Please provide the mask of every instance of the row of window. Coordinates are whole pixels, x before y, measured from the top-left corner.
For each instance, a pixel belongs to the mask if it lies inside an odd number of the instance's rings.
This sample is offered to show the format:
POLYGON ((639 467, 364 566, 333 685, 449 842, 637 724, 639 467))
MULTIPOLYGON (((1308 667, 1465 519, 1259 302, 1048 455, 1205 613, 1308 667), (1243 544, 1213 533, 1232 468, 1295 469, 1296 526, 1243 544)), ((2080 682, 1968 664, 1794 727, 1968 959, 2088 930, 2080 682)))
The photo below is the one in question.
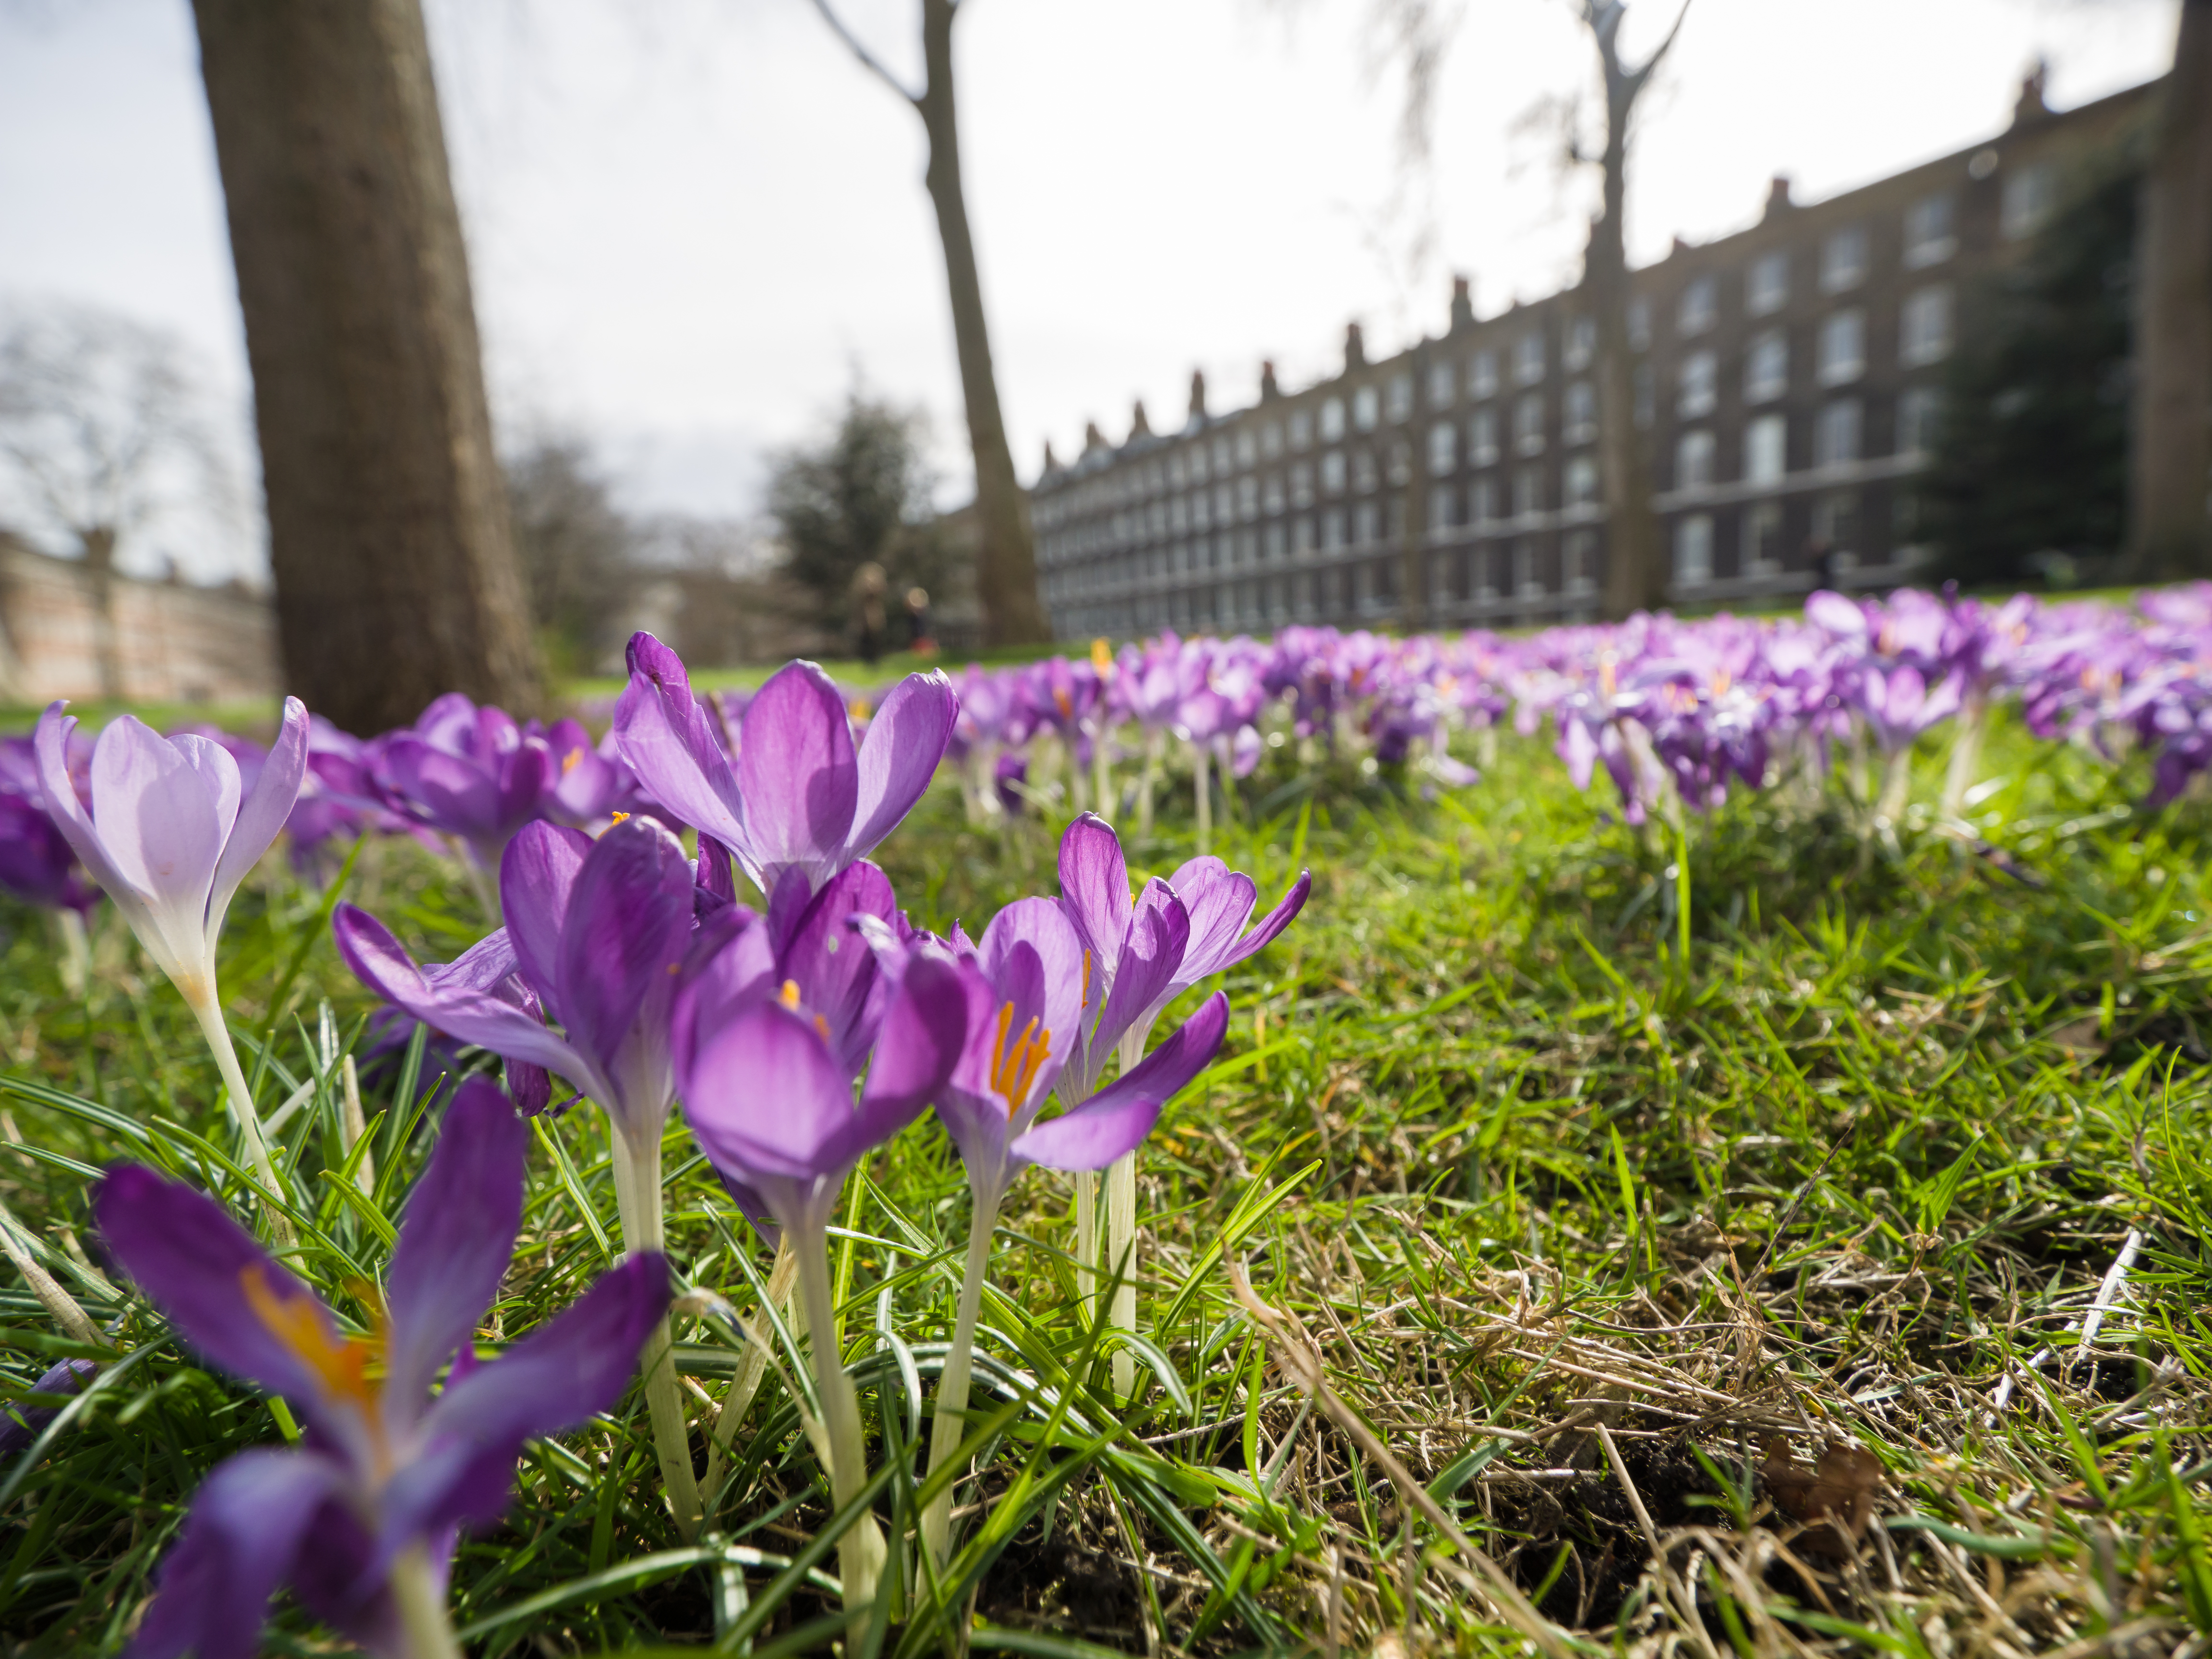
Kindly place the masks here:
MULTIPOLYGON (((1826 552, 1838 569, 1849 569, 1857 563, 1861 532, 1859 500, 1855 491, 1835 491, 1814 499, 1811 508, 1808 551, 1826 552)), ((1752 503, 1740 518, 1739 574, 1747 577, 1771 576, 1785 565, 1784 516, 1780 502, 1752 503)), ((1672 576, 1677 589, 1694 589, 1709 585, 1714 579, 1717 524, 1712 514, 1694 512, 1674 521, 1670 544, 1672 576)), ((1904 509, 1910 498, 1899 498, 1898 505, 1904 509)), ((1910 526, 1902 520, 1895 528, 1904 532, 1910 526)))

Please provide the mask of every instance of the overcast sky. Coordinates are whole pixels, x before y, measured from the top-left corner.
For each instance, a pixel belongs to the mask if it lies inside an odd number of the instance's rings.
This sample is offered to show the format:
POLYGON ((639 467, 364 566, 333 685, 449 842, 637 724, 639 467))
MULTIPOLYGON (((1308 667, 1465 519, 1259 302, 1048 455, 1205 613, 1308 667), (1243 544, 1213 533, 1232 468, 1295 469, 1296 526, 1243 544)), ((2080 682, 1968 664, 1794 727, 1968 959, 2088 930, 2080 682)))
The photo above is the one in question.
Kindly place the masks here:
MULTIPOLYGON (((1091 417, 1118 439, 1139 397, 1158 424, 1180 419, 1193 366, 1206 370, 1217 410, 1251 400, 1263 356, 1292 385, 1328 373, 1355 317, 1377 353, 1443 327, 1451 272, 1471 274, 1482 314, 1572 280, 1583 239, 1589 181, 1564 177, 1524 117, 1536 102, 1589 91, 1592 53, 1565 0, 1462 0, 1438 89, 1433 167, 1409 179, 1396 164, 1401 81, 1372 61, 1371 0, 967 0, 957 36, 968 192, 1018 467, 1033 475, 1047 437, 1067 454, 1091 417)), ((634 507, 750 514, 769 453, 818 431, 854 381, 929 416, 948 502, 964 495, 965 433, 918 118, 840 46, 804 0, 428 0, 434 54, 503 442, 553 431, 589 440, 634 507)), ((1975 142, 2005 124, 2024 68, 2046 54, 2052 102, 2068 106, 2156 76, 2169 58, 2178 0, 1698 0, 1648 106, 1632 174, 1627 234, 1638 262, 1750 222, 1777 171, 1814 198, 1975 142)), ((0 6, 0 302, 88 301, 170 327, 188 340, 226 409, 244 410, 248 386, 222 206, 186 0, 21 0, 0 6)), ((918 68, 915 0, 842 0, 854 29, 907 73, 918 68)), ((1638 0, 1627 33, 1646 43, 1673 15, 1674 0, 1638 0)), ((222 556, 188 545, 195 567, 222 556)))

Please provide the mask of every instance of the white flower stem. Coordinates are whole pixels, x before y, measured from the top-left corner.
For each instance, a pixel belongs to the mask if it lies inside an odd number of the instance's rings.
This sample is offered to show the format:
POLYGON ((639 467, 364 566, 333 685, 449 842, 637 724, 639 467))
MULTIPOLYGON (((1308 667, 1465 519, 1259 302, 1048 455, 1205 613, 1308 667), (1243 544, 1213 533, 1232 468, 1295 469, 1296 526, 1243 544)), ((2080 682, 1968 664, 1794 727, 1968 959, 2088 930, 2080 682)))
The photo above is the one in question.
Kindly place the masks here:
MULTIPOLYGON (((764 1316, 759 1341, 745 1345, 735 1376, 723 1396, 711 1431, 707 1472, 701 1484, 702 1495, 710 1495, 719 1488, 734 1437, 757 1394, 769 1362, 769 1332, 764 1316)), ((797 1266, 787 1237, 779 1243, 766 1287, 765 1304, 781 1310, 789 1309, 797 1266)))
MULTIPOLYGON (((1109 1329, 1133 1334, 1136 1330, 1137 1301, 1135 1245, 1137 1179, 1137 1150, 1133 1148, 1110 1164, 1106 1173, 1107 1226, 1106 1269, 1122 1275, 1112 1291, 1108 1320, 1109 1329)), ((1152 1022, 1145 1019, 1122 1035, 1118 1048, 1120 1074, 1125 1076, 1141 1061, 1152 1022)), ((1135 1356, 1129 1347, 1116 1347, 1110 1364, 1115 1396, 1126 1401, 1135 1392, 1135 1356)))
POLYGON ((1876 811, 1877 822, 1894 828, 1901 823, 1911 793, 1912 747, 1909 740, 1887 759, 1883 787, 1876 811))
POLYGON ((462 1659, 462 1651, 448 1619, 441 1578, 425 1546, 418 1542, 400 1552, 392 1563, 387 1581, 402 1632, 405 1659, 462 1659))
POLYGON ((53 912, 61 942, 59 973, 64 988, 72 997, 83 998, 88 986, 91 961, 89 941, 83 918, 76 910, 64 906, 53 912))
POLYGON ((249 1161, 266 1192, 264 1206, 274 1236, 287 1247, 296 1243, 296 1236, 288 1216, 277 1206, 283 1190, 219 1001, 212 970, 189 981, 180 978, 174 981, 198 1023, 216 1060, 235 1121, 245 1141, 249 1161))
POLYGON ((1097 1289, 1097 1267, 1099 1249, 1097 1209, 1098 1176, 1095 1171, 1078 1171, 1073 1174, 1076 1203, 1075 1208, 1077 1279, 1078 1296, 1086 1321, 1095 1319, 1097 1289))
MULTIPOLYGON (((866 1451, 856 1394, 840 1353, 825 1235, 818 1225, 791 1242, 799 1266, 799 1289, 811 1332, 810 1345, 818 1398, 830 1447, 830 1472, 834 1503, 842 1510, 866 1484, 866 1451)), ((844 1533, 838 1543, 841 1584, 847 1609, 864 1607, 874 1601, 885 1553, 884 1542, 872 1515, 864 1514, 844 1533)))
POLYGON ((1964 796, 1973 786, 1987 724, 1988 700, 1984 694, 1978 690, 1969 694, 1956 726, 1940 811, 1944 820, 1959 818, 1964 808, 1964 796))
MULTIPOLYGON (((679 1535, 688 1543, 696 1537, 703 1506, 691 1458, 681 1385, 673 1357, 672 1322, 664 1316, 647 1337, 640 1361, 657 1456, 679 1535)), ((658 1128, 633 1136, 610 1117, 612 1159, 625 1251, 631 1255, 666 1250, 658 1128)))
MULTIPOLYGON (((965 1267, 957 1303, 955 1324, 937 1395, 928 1473, 934 1475, 957 1451, 967 1431, 966 1410, 969 1396, 975 1338, 1000 1200, 998 1194, 975 1194, 965 1267)), ((950 1484, 923 1512, 921 1532, 931 1558, 941 1572, 948 1555, 953 1490, 950 1484)))

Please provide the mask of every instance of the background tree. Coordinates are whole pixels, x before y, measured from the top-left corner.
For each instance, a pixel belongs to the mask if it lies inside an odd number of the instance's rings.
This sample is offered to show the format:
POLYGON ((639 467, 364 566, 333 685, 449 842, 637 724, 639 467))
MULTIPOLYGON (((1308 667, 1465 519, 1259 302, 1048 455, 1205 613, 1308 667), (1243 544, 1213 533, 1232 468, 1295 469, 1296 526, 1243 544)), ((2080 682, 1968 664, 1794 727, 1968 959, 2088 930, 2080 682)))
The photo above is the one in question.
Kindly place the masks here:
POLYGON ((228 508, 227 478, 204 408, 174 338, 119 316, 80 307, 21 315, 0 334, 0 472, 5 472, 10 505, 25 517, 25 528, 70 544, 85 565, 94 602, 95 653, 103 700, 118 702, 125 693, 113 611, 116 560, 126 540, 161 514, 195 501, 221 513, 228 508))
POLYGON ((2183 0, 2172 70, 2162 94, 2160 114, 2144 179, 2137 296, 2138 351, 2135 397, 2130 570, 2141 580, 2212 575, 2212 0, 2183 0))
POLYGON ((624 598, 639 575, 640 529, 621 512, 581 441, 557 437, 538 442, 507 463, 506 479, 511 522, 542 653, 551 669, 564 675, 592 672, 620 644, 624 598))
POLYGON ((1970 584, 2011 583, 2035 574, 2034 556, 2059 552, 2070 559, 2109 558, 2122 548, 2127 504, 2132 275, 2142 170, 2135 157, 2120 153, 2082 176, 2018 264, 1989 277, 1960 308, 1966 323, 1948 374, 1930 464, 1917 487, 1920 532, 1936 550, 1942 574, 1970 584))
POLYGON ((935 532, 928 472, 923 459, 919 417, 854 393, 835 428, 822 442, 784 452, 773 461, 768 507, 783 555, 783 572, 810 600, 814 623, 836 638, 855 634, 854 583, 863 565, 873 562, 885 572, 889 609, 896 614, 900 596, 914 585, 935 592, 942 588, 944 551, 935 532))
POLYGON ((269 4, 264 0, 193 0, 252 368, 285 674, 290 689, 343 726, 366 732, 410 720, 432 697, 451 690, 525 710, 539 702, 542 685, 488 412, 469 276, 419 0, 325 0, 314 5, 269 4))
POLYGON ((979 530, 976 580, 982 607, 985 644, 1000 646, 1048 641, 1052 636, 1039 594, 1028 501, 1016 476, 1000 407, 977 262, 964 198, 957 131, 952 33, 960 0, 920 0, 925 82, 919 93, 910 89, 878 59, 844 24, 827 0, 814 0, 823 17, 862 63, 915 108, 923 123, 929 147, 925 183, 934 209, 944 253, 975 478, 975 507, 979 530))

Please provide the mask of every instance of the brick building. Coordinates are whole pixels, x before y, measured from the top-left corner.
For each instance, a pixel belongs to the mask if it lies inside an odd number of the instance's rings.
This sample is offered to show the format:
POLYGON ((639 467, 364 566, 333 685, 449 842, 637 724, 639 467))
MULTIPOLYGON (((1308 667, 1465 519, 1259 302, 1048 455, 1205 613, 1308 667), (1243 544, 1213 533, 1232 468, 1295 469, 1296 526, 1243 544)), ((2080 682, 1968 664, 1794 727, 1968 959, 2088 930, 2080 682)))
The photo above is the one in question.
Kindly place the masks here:
MULTIPOLYGON (((1339 376, 1292 393, 1264 365, 1258 404, 1223 416, 1208 412, 1200 376, 1182 429, 1154 435, 1139 405, 1129 439, 1114 447, 1092 426, 1073 464, 1047 463, 1031 493, 1045 601, 1062 637, 1178 629, 1265 629, 1293 622, 1510 626, 1594 615, 1606 542, 1597 468, 1593 322, 1574 289, 1477 320, 1464 280, 1455 283, 1447 332, 1372 363, 1353 324, 1339 376)), ((2039 71, 2024 84, 2012 124, 1988 142, 1818 204, 1796 204, 1780 178, 1757 225, 1700 246, 1678 241, 1667 258, 1632 274, 1630 323, 1638 396, 1676 603, 1735 601, 1804 592, 1821 555, 1838 584, 1870 587, 1905 579, 1917 564, 1907 481, 1923 462, 1943 366, 1975 281, 2014 256, 2063 197, 2070 174, 2093 166, 2148 113, 2154 82, 2063 113, 2045 106, 2039 71)))
POLYGON ((226 704, 272 698, 279 687, 275 617, 268 596, 237 583, 209 588, 115 575, 105 627, 92 576, 82 561, 54 558, 0 530, 0 702, 37 707, 58 697, 91 702, 103 698, 103 653, 124 700, 143 702, 226 704))

